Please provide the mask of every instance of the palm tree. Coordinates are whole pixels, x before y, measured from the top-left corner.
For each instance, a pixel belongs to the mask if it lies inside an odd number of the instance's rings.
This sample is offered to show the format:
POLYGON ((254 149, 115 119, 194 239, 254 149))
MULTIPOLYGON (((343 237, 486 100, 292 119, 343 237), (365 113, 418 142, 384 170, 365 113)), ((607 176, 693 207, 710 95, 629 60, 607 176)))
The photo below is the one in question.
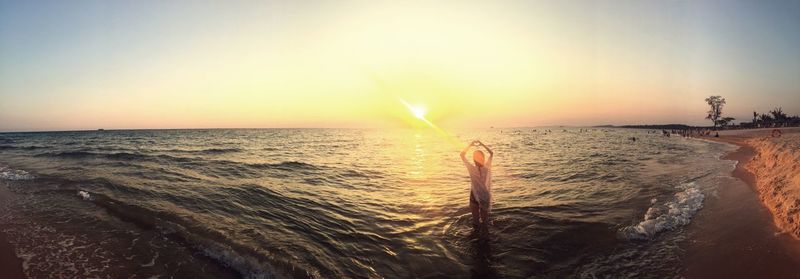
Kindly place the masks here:
POLYGON ((776 123, 783 124, 788 120, 788 116, 783 112, 781 107, 778 107, 769 112, 772 114, 772 117, 776 123))
POLYGON ((768 127, 772 125, 769 125, 773 122, 773 118, 770 115, 766 114, 761 114, 759 117, 758 121, 764 125, 764 127, 768 127))

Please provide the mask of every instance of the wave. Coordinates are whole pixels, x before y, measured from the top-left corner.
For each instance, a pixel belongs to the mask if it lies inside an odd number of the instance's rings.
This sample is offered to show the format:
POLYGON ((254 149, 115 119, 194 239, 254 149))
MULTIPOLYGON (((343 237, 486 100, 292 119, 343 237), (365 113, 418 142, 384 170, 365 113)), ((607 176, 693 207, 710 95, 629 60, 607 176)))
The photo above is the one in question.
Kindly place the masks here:
MULTIPOLYGON (((124 152, 110 153, 105 153, 82 150, 75 151, 49 152, 40 153, 34 156, 76 160, 97 159, 124 162, 138 163, 145 162, 155 163, 161 165, 174 166, 197 172, 209 177, 238 179, 239 178, 258 178, 266 176, 280 177, 285 178, 297 175, 308 175, 323 171, 325 167, 308 163, 296 161, 287 161, 276 163, 249 163, 226 160, 214 160, 201 157, 203 156, 191 157, 175 156, 163 154, 148 154, 124 152)), ((149 173, 133 173, 133 175, 141 177, 164 178, 168 181, 184 181, 193 180, 198 177, 183 175, 178 176, 170 175, 164 177, 157 174, 162 172, 149 173)), ((349 173, 347 175, 355 176, 355 174, 349 173)), ((220 152, 220 150, 211 152, 220 152)))
POLYGON ((211 155, 242 152, 244 151, 244 149, 238 148, 211 148, 207 149, 195 150, 191 150, 177 149, 167 150, 167 152, 181 153, 192 154, 196 154, 211 155))
POLYGON ((286 161, 279 163, 271 163, 273 164, 268 163, 248 164, 250 166, 261 169, 271 169, 294 170, 317 170, 322 168, 319 166, 307 163, 295 161, 286 161))
POLYGON ((19 181, 20 180, 29 180, 36 179, 34 175, 24 170, 17 170, 2 166, 0 166, 0 179, 5 180, 19 181))
POLYGON ((120 201, 99 193, 93 193, 83 190, 78 190, 78 196, 83 199, 103 208, 110 214, 124 221, 132 223, 145 230, 156 230, 169 239, 190 249, 194 249, 215 260, 222 265, 234 269, 246 278, 319 278, 320 274, 309 267, 304 267, 280 258, 281 253, 258 250, 238 243, 223 233, 206 227, 168 212, 158 211, 120 201))
POLYGON ((179 157, 161 154, 150 155, 139 153, 124 152, 108 153, 104 153, 81 150, 75 151, 47 152, 36 154, 35 157, 46 157, 66 159, 105 159, 117 161, 136 161, 145 162, 143 161, 162 163, 180 163, 196 161, 202 159, 195 158, 179 157))
POLYGON ((96 156, 100 155, 100 153, 96 153, 85 151, 67 151, 63 152, 47 152, 34 155, 36 157, 44 157, 65 158, 80 158, 96 156))
POLYGON ((5 145, 0 145, 0 150, 9 150, 14 149, 29 150, 42 149, 47 147, 41 146, 34 146, 36 145, 29 146, 25 146, 5 145))
POLYGON ((657 205, 657 198, 652 200, 653 205, 647 211, 644 216, 644 220, 635 225, 626 227, 620 230, 622 237, 631 240, 643 240, 650 239, 662 231, 671 230, 689 224, 695 213, 703 207, 703 201, 705 196, 694 181, 677 186, 681 190, 674 194, 674 199, 663 204, 657 205))
MULTIPOLYGON (((136 153, 123 152, 111 153, 102 153, 79 150, 80 151, 47 152, 33 155, 37 157, 48 157, 74 159, 91 158, 102 158, 114 160, 127 160, 132 161, 136 160, 145 161, 170 161, 178 163, 190 163, 195 164, 202 162, 209 164, 227 165, 234 164, 247 166, 258 169, 272 169, 295 170, 314 170, 321 169, 320 166, 298 161, 286 161, 278 163, 243 163, 225 160, 207 160, 200 158, 179 157, 161 154, 151 155, 136 153)), ((197 152, 233 152, 240 149, 208 149, 197 152)))

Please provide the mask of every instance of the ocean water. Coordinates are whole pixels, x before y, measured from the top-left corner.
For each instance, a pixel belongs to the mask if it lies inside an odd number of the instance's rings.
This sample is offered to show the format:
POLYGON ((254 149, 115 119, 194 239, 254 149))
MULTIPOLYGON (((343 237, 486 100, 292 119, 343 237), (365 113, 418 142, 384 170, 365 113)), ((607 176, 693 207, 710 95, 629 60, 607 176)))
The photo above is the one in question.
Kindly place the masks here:
POLYGON ((0 134, 0 187, 7 197, 0 208, 0 226, 23 260, 25 273, 33 277, 59 276, 68 277, 144 277, 257 278, 286 277, 305 278, 415 278, 642 277, 679 277, 681 270, 681 248, 686 242, 686 226, 734 168, 734 162, 719 159, 731 146, 626 129, 529 128, 452 131, 453 136, 464 142, 478 138, 495 149, 492 225, 487 231, 475 231, 470 224, 468 175, 459 158, 459 149, 436 133, 424 130, 255 129, 104 131, 0 134))

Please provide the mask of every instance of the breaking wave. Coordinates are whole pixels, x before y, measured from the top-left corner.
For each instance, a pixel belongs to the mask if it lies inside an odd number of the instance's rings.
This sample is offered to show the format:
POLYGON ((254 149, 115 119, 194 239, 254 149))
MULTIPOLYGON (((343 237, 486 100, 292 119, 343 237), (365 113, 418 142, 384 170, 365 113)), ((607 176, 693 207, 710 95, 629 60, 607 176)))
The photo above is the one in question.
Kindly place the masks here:
POLYGON ((620 231, 624 238, 631 240, 640 240, 652 238, 661 232, 689 224, 695 213, 703 207, 703 201, 705 196, 699 188, 696 182, 688 182, 677 187, 680 191, 674 194, 674 198, 663 204, 658 204, 657 200, 653 198, 653 204, 647 211, 644 216, 644 220, 635 225, 626 227, 620 231))
POLYGON ((0 166, 0 179, 17 181, 20 180, 30 180, 35 179, 35 176, 26 171, 22 170, 17 170, 2 166, 0 166))

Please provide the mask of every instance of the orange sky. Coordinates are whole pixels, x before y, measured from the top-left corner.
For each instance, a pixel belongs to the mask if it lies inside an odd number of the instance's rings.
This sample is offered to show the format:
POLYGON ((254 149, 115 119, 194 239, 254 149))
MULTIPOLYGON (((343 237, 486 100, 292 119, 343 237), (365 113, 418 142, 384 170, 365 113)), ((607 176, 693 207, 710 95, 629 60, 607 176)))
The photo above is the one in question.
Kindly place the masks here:
POLYGON ((165 3, 144 1, 135 3, 79 4, 1 3, 0 57, 0 131, 117 128, 333 127, 407 127, 414 119, 399 99, 427 108, 427 118, 444 127, 466 127, 667 123, 706 124, 704 98, 712 94, 728 98, 724 113, 746 121, 753 110, 764 111, 780 105, 790 114, 800 113, 800 54, 800 36, 792 26, 800 26, 800 9, 765 2, 761 5, 735 2, 724 7, 701 1, 635 2, 436 2, 346 2, 335 5, 320 3, 165 3))

